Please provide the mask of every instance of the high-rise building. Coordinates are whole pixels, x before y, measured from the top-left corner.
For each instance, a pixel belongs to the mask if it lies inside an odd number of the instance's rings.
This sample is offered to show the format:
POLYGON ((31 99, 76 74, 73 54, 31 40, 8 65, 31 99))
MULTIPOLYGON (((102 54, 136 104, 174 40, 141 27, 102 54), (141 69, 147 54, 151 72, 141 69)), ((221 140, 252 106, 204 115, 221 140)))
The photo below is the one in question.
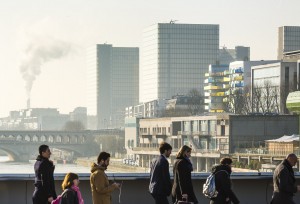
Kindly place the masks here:
POLYGON ((87 64, 88 70, 87 77, 87 99, 88 125, 88 129, 119 128, 124 126, 125 108, 133 104, 138 104, 139 82, 139 48, 117 47, 107 44, 98 44, 89 48, 87 52, 87 64))
POLYGON ((219 64, 228 64, 234 61, 249 61, 250 59, 250 47, 238 46, 235 47, 235 49, 226 49, 228 48, 224 46, 225 47, 221 47, 223 48, 219 50, 219 64))
POLYGON ((218 58, 219 46, 219 25, 191 24, 176 24, 173 22, 168 23, 161 23, 153 25, 145 29, 143 33, 143 45, 141 51, 142 60, 140 72, 140 102, 145 102, 160 99, 171 99, 172 96, 177 95, 185 95, 193 89, 197 89, 202 95, 204 84, 205 74, 208 70, 209 64, 215 64, 218 58))
POLYGON ((287 52, 293 51, 300 50, 300 26, 283 26, 278 28, 278 55, 277 59, 280 60, 284 59, 283 58, 284 53, 287 52))

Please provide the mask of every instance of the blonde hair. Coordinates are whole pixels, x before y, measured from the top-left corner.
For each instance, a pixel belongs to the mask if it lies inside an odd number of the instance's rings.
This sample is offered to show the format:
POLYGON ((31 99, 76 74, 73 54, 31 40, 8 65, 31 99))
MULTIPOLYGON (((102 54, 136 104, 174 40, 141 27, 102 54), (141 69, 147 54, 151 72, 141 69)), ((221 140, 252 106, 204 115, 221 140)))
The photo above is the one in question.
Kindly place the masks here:
POLYGON ((69 172, 71 173, 67 173, 62 184, 62 189, 64 190, 68 188, 72 188, 70 187, 74 184, 73 183, 74 180, 79 178, 77 174, 73 173, 69 172))
POLYGON ((187 152, 191 152, 192 148, 186 145, 183 145, 180 149, 176 155, 177 159, 178 158, 186 156, 184 154, 187 152))

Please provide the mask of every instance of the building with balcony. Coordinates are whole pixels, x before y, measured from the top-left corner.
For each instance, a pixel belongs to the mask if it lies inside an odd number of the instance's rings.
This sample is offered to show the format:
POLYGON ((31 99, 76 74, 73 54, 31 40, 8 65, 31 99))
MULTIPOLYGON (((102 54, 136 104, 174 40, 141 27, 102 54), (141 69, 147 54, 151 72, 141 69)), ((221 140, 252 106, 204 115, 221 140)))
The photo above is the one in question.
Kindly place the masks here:
POLYGON ((208 112, 226 112, 226 105, 223 101, 225 94, 229 89, 229 66, 227 65, 209 65, 208 73, 204 75, 208 78, 203 82, 207 85, 204 87, 205 105, 206 103, 205 108, 208 112))
MULTIPOLYGON (((213 113, 205 115, 199 116, 179 117, 175 117, 139 119, 131 122, 131 125, 125 126, 125 136, 127 144, 133 159, 138 160, 141 167, 148 168, 152 159, 158 154, 159 143, 164 141, 169 143, 173 147, 173 151, 177 152, 182 145, 187 145, 192 147, 192 161, 195 166, 195 171, 209 171, 212 165, 218 162, 220 158, 230 154, 236 155, 239 154, 260 154, 264 155, 268 153, 265 142, 265 140, 277 139, 283 135, 290 135, 299 133, 299 117, 295 115, 263 115, 259 116, 247 115, 237 115, 225 113, 213 113), (132 144, 133 141, 132 147, 128 146, 132 144)), ((170 155, 171 162, 175 160, 175 155, 170 155)), ((246 157, 250 163, 251 156, 246 157)))

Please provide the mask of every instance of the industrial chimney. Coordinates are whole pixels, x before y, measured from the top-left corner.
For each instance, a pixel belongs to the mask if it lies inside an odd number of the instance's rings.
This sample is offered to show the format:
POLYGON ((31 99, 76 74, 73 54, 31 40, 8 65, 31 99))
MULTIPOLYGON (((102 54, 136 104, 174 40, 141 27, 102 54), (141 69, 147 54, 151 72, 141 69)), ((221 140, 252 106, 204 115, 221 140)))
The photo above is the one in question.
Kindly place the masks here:
POLYGON ((28 98, 27 101, 27 109, 30 109, 30 98, 28 98))

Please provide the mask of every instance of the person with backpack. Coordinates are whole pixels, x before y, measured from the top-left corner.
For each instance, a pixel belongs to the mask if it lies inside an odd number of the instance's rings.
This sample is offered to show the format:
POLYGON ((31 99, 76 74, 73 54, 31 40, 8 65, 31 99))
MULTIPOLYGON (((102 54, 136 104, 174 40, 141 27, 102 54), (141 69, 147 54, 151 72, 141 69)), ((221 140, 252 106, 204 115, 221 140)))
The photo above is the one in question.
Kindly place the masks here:
POLYGON ((192 202, 195 204, 199 203, 198 202, 194 192, 193 187, 191 176, 191 172, 193 171, 193 167, 191 161, 190 162, 191 153, 192 149, 189 146, 185 145, 181 147, 176 156, 176 161, 175 161, 173 173, 174 177, 174 181, 172 189, 172 199, 173 203, 176 203, 183 200, 183 197, 185 197, 187 202, 192 202))
POLYGON ((79 178, 77 174, 73 173, 67 173, 62 184, 63 193, 55 200, 51 202, 53 203, 50 204, 84 204, 84 202, 80 191, 78 186, 79 184, 79 178))
POLYGON ((210 198, 210 204, 229 204, 233 203, 234 204, 238 204, 240 203, 237 197, 233 191, 232 190, 230 176, 232 171, 231 167, 232 163, 232 159, 230 158, 222 158, 219 165, 214 166, 212 169, 212 174, 214 174, 215 178, 215 186, 216 190, 218 193, 216 197, 214 197, 210 198))

